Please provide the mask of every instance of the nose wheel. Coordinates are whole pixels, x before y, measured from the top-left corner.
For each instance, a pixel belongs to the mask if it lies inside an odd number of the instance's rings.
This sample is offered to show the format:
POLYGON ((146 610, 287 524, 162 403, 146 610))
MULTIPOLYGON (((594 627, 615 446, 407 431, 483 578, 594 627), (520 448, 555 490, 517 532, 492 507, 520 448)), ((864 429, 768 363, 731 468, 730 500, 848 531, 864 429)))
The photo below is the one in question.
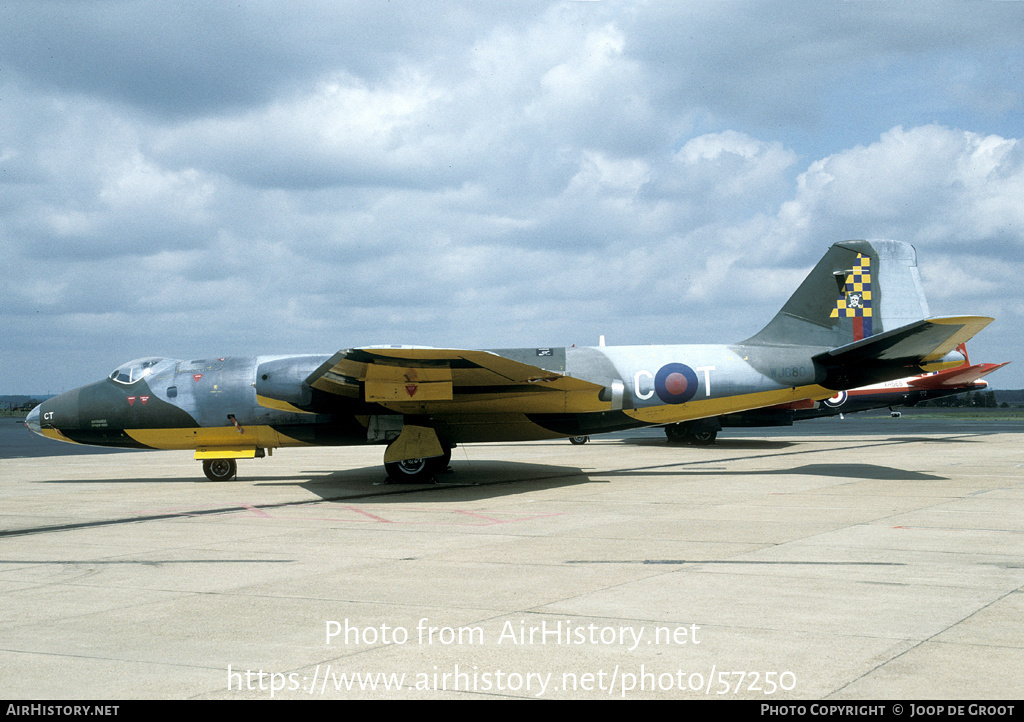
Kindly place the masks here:
POLYGON ((226 481, 235 477, 237 473, 237 462, 233 459, 207 459, 203 461, 203 471, 207 478, 212 481, 226 481))

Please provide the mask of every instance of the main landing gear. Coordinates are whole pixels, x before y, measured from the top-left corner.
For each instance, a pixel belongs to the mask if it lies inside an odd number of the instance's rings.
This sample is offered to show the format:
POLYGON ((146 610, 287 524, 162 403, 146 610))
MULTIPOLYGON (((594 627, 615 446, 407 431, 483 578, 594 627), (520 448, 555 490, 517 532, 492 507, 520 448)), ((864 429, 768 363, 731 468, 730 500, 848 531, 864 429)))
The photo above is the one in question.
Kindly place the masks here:
POLYGON ((235 459, 207 459, 203 461, 203 471, 207 478, 212 481, 226 481, 234 478, 237 474, 237 464, 235 459))
POLYGON ((664 426, 669 443, 688 443, 692 445, 709 445, 714 444, 717 434, 721 427, 717 420, 700 420, 692 422, 685 422, 664 426))
POLYGON ((427 483, 433 482, 435 476, 447 470, 452 454, 452 447, 443 446, 444 453, 440 456, 425 458, 416 458, 392 462, 385 462, 384 466, 390 483, 412 484, 427 483))

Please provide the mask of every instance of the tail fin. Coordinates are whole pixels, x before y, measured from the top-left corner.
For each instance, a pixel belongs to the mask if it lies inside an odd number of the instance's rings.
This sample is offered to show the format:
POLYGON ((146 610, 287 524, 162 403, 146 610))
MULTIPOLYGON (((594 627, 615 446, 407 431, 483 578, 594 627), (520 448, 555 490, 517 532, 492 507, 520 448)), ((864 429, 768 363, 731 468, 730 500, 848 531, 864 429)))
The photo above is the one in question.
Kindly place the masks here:
POLYGON ((827 350, 815 354, 816 382, 828 389, 849 389, 960 364, 964 357, 960 354, 947 355, 993 320, 987 317, 969 316, 925 319, 929 314, 918 272, 914 248, 905 242, 883 241, 846 241, 833 245, 771 322, 743 345, 823 347, 827 350))
POLYGON ((918 272, 915 249, 908 243, 888 240, 838 242, 833 245, 779 312, 759 333, 743 342, 743 345, 802 345, 835 348, 927 318, 929 312, 918 272))

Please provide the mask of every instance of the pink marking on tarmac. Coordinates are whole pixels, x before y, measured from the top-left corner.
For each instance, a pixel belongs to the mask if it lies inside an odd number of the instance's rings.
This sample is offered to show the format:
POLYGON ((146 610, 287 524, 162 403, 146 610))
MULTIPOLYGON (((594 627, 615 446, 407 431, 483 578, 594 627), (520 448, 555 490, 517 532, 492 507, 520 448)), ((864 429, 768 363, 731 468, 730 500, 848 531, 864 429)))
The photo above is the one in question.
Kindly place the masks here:
MULTIPOLYGON (((399 520, 387 518, 370 510, 349 505, 338 505, 327 502, 329 508, 339 509, 354 514, 356 518, 340 516, 310 516, 299 513, 282 514, 274 508, 269 512, 250 503, 239 503, 234 509, 224 509, 220 507, 175 507, 135 512, 140 516, 161 515, 184 518, 208 517, 212 520, 241 515, 250 515, 256 518, 280 521, 364 523, 376 523, 406 525, 452 526, 488 526, 514 523, 565 515, 563 512, 524 514, 508 511, 479 511, 445 508, 418 508, 386 506, 382 508, 399 515, 430 514, 429 518, 399 520), (480 521, 446 521, 445 517, 452 518, 468 518, 480 521), (211 514, 212 510, 220 513, 211 514)), ((314 508, 323 508, 317 503, 314 508)))
POLYGON ((364 511, 354 507, 348 506, 343 506, 340 508, 346 509, 355 513, 363 515, 368 517, 378 522, 385 523, 396 523, 392 521, 376 515, 369 512, 364 511))
POLYGON ((493 517, 478 513, 464 510, 454 510, 454 514, 460 514, 477 518, 484 520, 492 524, 504 524, 509 523, 547 516, 561 515, 560 513, 545 515, 536 515, 525 517, 517 517, 509 519, 497 519, 493 517))
POLYGON ((264 512, 251 504, 244 503, 240 505, 251 512, 256 516, 262 518, 273 518, 271 515, 264 512))

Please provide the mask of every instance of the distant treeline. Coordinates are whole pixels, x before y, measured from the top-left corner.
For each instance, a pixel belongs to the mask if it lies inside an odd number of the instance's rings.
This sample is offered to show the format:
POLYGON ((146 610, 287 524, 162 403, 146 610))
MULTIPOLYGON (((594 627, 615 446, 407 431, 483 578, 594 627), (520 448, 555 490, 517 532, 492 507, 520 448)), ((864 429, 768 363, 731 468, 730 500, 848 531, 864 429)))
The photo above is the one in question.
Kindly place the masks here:
MULTIPOLYGON (((978 391, 959 394, 921 402, 915 406, 926 408, 932 407, 937 408, 995 408, 1000 406, 994 391, 978 391)), ((1009 407, 1009 402, 1002 402, 1002 407, 1009 407)))
POLYGON ((35 396, 19 395, 0 395, 0 412, 14 413, 18 413, 22 412, 26 413, 43 401, 51 397, 46 395, 35 396))
POLYGON ((918 403, 917 407, 950 408, 1003 408, 1018 407, 1024 405, 1024 390, 996 391, 986 391, 968 392, 918 403))
POLYGON ((1004 402, 1012 406, 1024 406, 1024 390, 997 390, 995 392, 997 400, 1001 406, 1004 402))

